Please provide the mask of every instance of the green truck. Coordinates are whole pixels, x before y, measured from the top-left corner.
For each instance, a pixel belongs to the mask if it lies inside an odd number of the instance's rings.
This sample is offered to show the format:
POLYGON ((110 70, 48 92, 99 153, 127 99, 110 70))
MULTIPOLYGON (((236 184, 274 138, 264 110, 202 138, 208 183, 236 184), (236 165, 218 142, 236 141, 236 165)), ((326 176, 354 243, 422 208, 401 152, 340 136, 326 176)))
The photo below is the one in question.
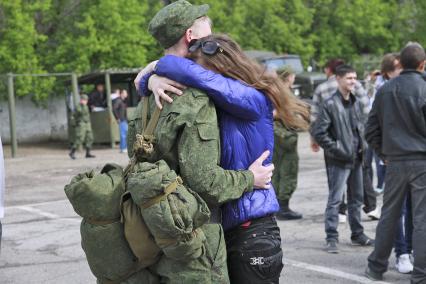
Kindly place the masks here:
POLYGON ((300 98, 309 100, 312 99, 313 93, 316 87, 323 82, 327 80, 327 76, 323 73, 315 72, 309 72, 304 69, 300 56, 292 54, 287 54, 279 55, 273 52, 267 51, 261 51, 253 50, 244 52, 251 58, 264 65, 267 69, 274 70, 278 70, 283 68, 286 66, 290 66, 295 72, 296 76, 294 85, 292 87, 294 95, 301 97, 300 98))

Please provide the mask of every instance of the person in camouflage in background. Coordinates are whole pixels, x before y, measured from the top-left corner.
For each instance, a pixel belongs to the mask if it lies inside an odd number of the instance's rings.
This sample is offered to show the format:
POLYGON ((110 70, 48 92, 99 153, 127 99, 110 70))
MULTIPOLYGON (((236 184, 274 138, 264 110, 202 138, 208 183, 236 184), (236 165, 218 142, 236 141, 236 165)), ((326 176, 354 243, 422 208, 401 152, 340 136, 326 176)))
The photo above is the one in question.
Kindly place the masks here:
MULTIPOLYGON (((220 137, 215 106, 204 92, 193 88, 189 88, 184 91, 182 96, 175 96, 172 104, 164 104, 157 126, 154 132, 155 140, 153 156, 166 161, 169 166, 181 176, 185 184, 198 193, 207 203, 211 212, 210 222, 201 227, 206 236, 205 253, 198 258, 184 262, 171 259, 163 255, 159 261, 152 268, 160 277, 162 283, 229 283, 224 235, 221 223, 221 216, 220 205, 226 202, 241 197, 244 192, 251 191, 253 187, 266 188, 273 166, 263 167, 262 163, 269 153, 264 154, 250 166, 249 170, 236 171, 228 170, 219 167, 220 159, 220 137)), ((188 51, 188 45, 191 40, 203 37, 211 34, 210 20, 206 15, 209 5, 195 6, 186 1, 177 1, 163 8, 154 16, 149 25, 149 31, 165 50, 165 54, 172 54, 178 56, 185 56, 188 51)), ((129 125, 135 127, 137 133, 142 133, 141 119, 137 117, 141 112, 144 103, 150 103, 150 116, 156 108, 153 97, 147 97, 139 104, 134 118, 129 117, 129 125)), ((135 133, 129 133, 129 142, 134 141, 135 133)), ((128 143, 129 156, 132 155, 132 143, 128 143)), ((138 86, 141 75, 134 81, 138 86)), ((176 89, 174 93, 183 93, 176 89)))
POLYGON ((76 159, 75 154, 76 150, 80 148, 81 145, 85 146, 86 152, 85 158, 92 158, 96 157, 90 153, 93 141, 93 134, 91 126, 89 109, 87 105, 88 101, 88 96, 83 93, 80 97, 80 103, 76 108, 73 114, 73 118, 75 123, 75 138, 72 144, 71 149, 69 155, 71 159, 76 159))
MULTIPOLYGON (((289 204, 290 199, 297 187, 297 182, 299 166, 299 158, 297 150, 298 138, 297 130, 290 129, 278 120, 274 120, 274 146, 273 163, 276 169, 272 178, 272 182, 280 205, 280 210, 277 214, 277 218, 281 220, 288 220, 301 219, 303 215, 290 209, 289 204)), ((284 80, 290 90, 287 91, 291 92, 291 87, 294 83, 295 75, 291 67, 287 67, 277 71, 278 75, 284 80)))

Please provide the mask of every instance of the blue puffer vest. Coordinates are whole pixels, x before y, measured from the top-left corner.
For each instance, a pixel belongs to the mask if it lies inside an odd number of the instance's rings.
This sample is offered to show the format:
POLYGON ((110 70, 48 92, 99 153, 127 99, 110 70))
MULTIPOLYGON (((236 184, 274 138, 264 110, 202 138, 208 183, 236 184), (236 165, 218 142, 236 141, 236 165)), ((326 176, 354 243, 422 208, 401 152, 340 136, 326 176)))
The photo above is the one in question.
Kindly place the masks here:
MULTIPOLYGON (((214 102, 218 109, 221 138, 221 167, 230 170, 246 170, 264 151, 269 150, 271 154, 263 165, 271 164, 274 143, 272 105, 271 101, 259 91, 236 80, 225 77, 204 68, 189 59, 168 55, 160 59, 155 70, 156 74, 167 77, 185 85, 205 91, 214 102)), ((279 206, 273 187, 269 189, 255 189, 251 192, 246 193, 240 198, 222 205, 222 221, 224 229, 228 230, 249 220, 265 216, 279 211, 279 206)), ((147 75, 140 83, 141 87, 146 85, 147 75)))

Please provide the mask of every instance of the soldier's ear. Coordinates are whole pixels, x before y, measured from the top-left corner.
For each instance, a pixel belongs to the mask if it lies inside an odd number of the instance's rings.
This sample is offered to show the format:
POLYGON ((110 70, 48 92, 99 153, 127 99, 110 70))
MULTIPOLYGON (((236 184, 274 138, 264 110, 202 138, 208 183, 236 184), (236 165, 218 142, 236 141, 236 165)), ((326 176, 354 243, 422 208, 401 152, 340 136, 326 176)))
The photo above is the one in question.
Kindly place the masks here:
POLYGON ((184 36, 185 36, 185 41, 188 45, 189 43, 193 38, 194 40, 194 32, 192 28, 188 28, 190 29, 187 29, 184 36))

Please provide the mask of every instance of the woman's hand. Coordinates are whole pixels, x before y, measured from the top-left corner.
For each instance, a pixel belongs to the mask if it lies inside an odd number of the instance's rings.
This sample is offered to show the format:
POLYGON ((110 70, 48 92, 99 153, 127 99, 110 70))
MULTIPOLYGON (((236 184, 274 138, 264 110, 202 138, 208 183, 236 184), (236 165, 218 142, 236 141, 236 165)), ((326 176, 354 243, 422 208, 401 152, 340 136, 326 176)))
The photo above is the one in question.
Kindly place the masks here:
POLYGON ((183 90, 187 87, 166 77, 162 77, 154 74, 149 78, 148 85, 148 89, 152 91, 154 95, 156 104, 159 109, 162 109, 161 99, 162 99, 169 103, 173 103, 173 99, 170 96, 166 94, 166 91, 173 93, 179 96, 183 94, 183 90))
POLYGON ((135 86, 136 90, 139 90, 139 83, 142 77, 150 72, 154 71, 154 69, 158 61, 158 60, 154 61, 153 61, 146 66, 145 68, 140 71, 134 81, 135 86))
POLYGON ((254 177, 254 187, 257 188, 267 189, 271 188, 271 180, 274 168, 274 165, 272 164, 265 166, 262 165, 265 160, 267 159, 270 154, 270 150, 263 152, 261 156, 255 161, 250 165, 249 170, 253 173, 254 177))

